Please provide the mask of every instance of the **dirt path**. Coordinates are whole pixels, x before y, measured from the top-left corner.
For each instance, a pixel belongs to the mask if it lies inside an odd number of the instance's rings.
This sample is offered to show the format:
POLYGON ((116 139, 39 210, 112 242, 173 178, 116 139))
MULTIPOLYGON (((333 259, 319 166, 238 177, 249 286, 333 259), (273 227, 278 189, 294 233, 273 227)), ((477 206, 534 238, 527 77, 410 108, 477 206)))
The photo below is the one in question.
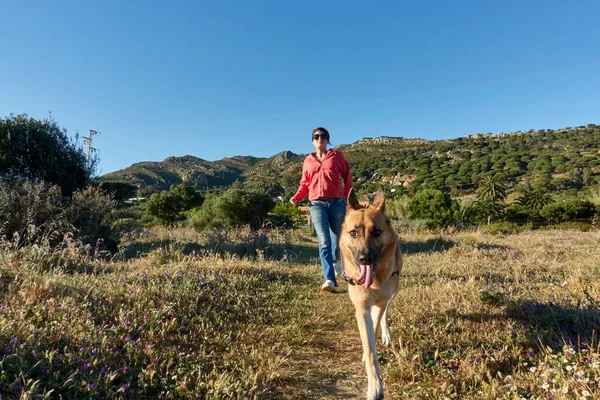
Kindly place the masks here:
POLYGON ((348 297, 346 284, 338 282, 340 289, 338 293, 333 294, 319 291, 319 283, 315 280, 314 289, 314 294, 307 298, 303 307, 312 310, 313 314, 306 325, 307 339, 305 345, 299 346, 291 362, 298 363, 296 367, 301 377, 299 382, 303 387, 302 391, 289 398, 322 399, 363 399, 366 395, 366 375, 361 361, 362 355, 362 349, 354 314, 354 309, 348 297))

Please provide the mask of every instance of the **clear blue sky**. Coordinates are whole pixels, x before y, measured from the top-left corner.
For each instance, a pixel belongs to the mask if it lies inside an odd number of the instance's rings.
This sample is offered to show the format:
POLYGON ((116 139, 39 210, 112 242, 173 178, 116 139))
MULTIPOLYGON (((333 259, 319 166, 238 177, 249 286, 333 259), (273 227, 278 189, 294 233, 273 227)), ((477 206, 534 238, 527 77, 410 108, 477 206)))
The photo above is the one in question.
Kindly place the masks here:
POLYGON ((321 0, 317 1, 95 1, 5 1, 0 2, 0 117, 21 112, 42 120, 50 114, 72 135, 93 129, 102 132, 92 140, 101 160, 97 174, 108 173, 142 161, 160 161, 169 156, 193 155, 211 161, 236 155, 268 157, 287 149, 302 154, 313 150, 310 138, 312 129, 320 125, 330 129, 333 144, 348 144, 365 137, 392 136, 449 139, 470 134, 600 124, 600 0, 414 1, 321 0))

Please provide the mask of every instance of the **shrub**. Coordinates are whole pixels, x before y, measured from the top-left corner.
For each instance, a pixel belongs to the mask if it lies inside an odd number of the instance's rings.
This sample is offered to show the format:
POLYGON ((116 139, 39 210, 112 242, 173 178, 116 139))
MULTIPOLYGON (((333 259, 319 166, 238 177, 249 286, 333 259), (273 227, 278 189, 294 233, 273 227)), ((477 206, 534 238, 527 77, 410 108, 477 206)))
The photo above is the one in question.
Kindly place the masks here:
POLYGON ((275 204, 269 196, 265 194, 234 188, 228 190, 221 195, 212 194, 208 195, 203 205, 191 213, 190 224, 198 231, 202 231, 207 229, 220 227, 225 228, 233 228, 245 225, 249 225, 251 229, 258 230, 262 225, 269 211, 273 208, 275 204))
POLYGON ((288 204, 277 203, 273 209, 267 214, 269 223, 274 227, 288 227, 290 228, 294 226, 294 222, 298 220, 302 215, 298 208, 288 204))
POLYGON ((183 211, 184 207, 183 201, 179 195, 169 192, 164 192, 159 194, 153 194, 146 203, 146 211, 149 216, 157 219, 163 224, 167 226, 173 226, 178 221, 183 219, 181 212, 183 211))
POLYGON ((98 184, 99 188, 119 202, 123 202, 130 198, 135 197, 139 188, 135 185, 127 182, 121 181, 103 181, 98 184))
POLYGON ((30 118, 25 114, 12 115, 4 119, 0 119, 0 173, 9 176, 20 176, 29 180, 42 180, 59 186, 64 195, 70 195, 73 191, 85 187, 95 167, 95 159, 88 163, 84 150, 68 138, 66 129, 62 128, 52 119, 38 120, 30 118))
POLYGON ((517 204, 510 204, 506 209, 505 218, 509 220, 528 220, 540 218, 538 213, 537 210, 531 208, 525 205, 517 204))
POLYGON ((430 220, 430 227, 433 228, 447 226, 454 221, 459 209, 458 203, 450 197, 450 195, 434 189, 426 189, 418 192, 415 195, 410 201, 409 207, 411 218, 422 219, 426 219, 430 220))
POLYGON ((386 199, 386 213, 389 218, 396 220, 408 219, 410 214, 410 207, 409 209, 410 202, 410 198, 407 196, 403 196, 390 199, 386 199))
POLYGON ((74 192, 72 199, 62 196, 58 187, 44 182, 19 181, 0 181, 0 234, 18 247, 35 244, 52 248, 62 243, 67 235, 96 247, 100 246, 99 251, 106 250, 117 252, 118 236, 105 221, 106 217, 114 207, 114 201, 99 190, 92 187, 74 192))
POLYGON ((153 194, 146 203, 146 210, 149 217, 158 219, 163 224, 167 226, 172 226, 177 222, 185 219, 183 212, 202 205, 204 199, 196 190, 183 184, 171 185, 169 192, 163 192, 159 194, 153 194))
POLYGON ((110 197, 97 188, 89 187, 88 188, 74 192, 70 206, 68 209, 69 219, 78 232, 77 237, 85 243, 92 244, 99 251, 107 250, 114 253, 118 250, 119 237, 117 232, 112 229, 107 221, 107 217, 116 206, 116 202, 110 197))
POLYGON ((596 207, 590 201, 576 200, 567 201, 558 203, 546 204, 540 211, 540 215, 541 217, 550 221, 566 221, 579 218, 592 218, 597 212, 596 207))
POLYGON ((21 180, 13 180, 9 181, 0 179, 0 236, 13 242, 19 247, 30 244, 39 244, 43 242, 53 246, 60 242, 64 235, 75 230, 69 219, 65 209, 68 203, 68 199, 63 197, 58 186, 42 182, 36 182, 21 180))
POLYGON ((514 234, 526 230, 531 229, 531 225, 525 225, 521 226, 515 223, 514 223, 504 221, 480 226, 479 228, 480 232, 489 234, 494 235, 499 235, 514 234))

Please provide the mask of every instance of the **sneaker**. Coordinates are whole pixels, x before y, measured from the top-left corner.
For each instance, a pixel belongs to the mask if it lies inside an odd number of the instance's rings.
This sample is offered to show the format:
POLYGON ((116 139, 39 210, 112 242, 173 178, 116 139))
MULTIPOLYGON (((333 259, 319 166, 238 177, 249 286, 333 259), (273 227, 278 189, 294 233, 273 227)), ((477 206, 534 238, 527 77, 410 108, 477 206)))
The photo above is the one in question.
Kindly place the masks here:
POLYGON ((326 280, 324 284, 321 286, 321 290, 324 291, 334 293, 336 292, 336 285, 330 280, 326 280))
POLYGON ((335 271, 336 275, 338 275, 342 274, 343 270, 343 268, 341 264, 337 262, 334 262, 333 266, 335 271))

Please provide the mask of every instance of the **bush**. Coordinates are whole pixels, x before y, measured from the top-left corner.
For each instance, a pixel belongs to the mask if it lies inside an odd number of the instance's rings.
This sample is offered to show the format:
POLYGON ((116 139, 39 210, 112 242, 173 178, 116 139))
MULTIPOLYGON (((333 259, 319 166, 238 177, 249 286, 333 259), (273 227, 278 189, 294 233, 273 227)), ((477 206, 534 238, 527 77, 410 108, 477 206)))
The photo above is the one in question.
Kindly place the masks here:
POLYGON ((553 203, 545 205, 540 211, 540 215, 541 217, 550 221, 566 221, 583 218, 592 218, 597 212, 595 205, 589 201, 577 200, 571 200, 558 203, 553 203))
POLYGON ((521 226, 515 223, 508 222, 504 221, 480 226, 479 228, 480 232, 489 234, 494 235, 499 235, 514 234, 523 231, 531 229, 531 225, 525 225, 521 226))
POLYGON ((271 226, 276 227, 286 227, 290 228, 294 226, 294 222, 298 220, 302 215, 298 208, 293 206, 290 204, 277 203, 273 209, 268 213, 267 218, 271 226))
POLYGON ((135 185, 127 182, 121 181, 103 181, 98 184, 98 186, 101 190, 112 197, 116 200, 120 202, 124 202, 130 198, 137 196, 138 187, 135 185))
POLYGON ((56 122, 51 119, 41 121, 30 118, 25 114, 15 116, 11 115, 5 119, 0 119, 0 175, 13 176, 20 176, 29 180, 42 180, 51 184, 58 185, 64 195, 69 195, 76 190, 85 187, 95 167, 95 159, 89 163, 84 151, 68 138, 66 129, 60 128, 56 122))
POLYGON ((99 190, 92 187, 74 192, 72 199, 62 196, 58 187, 44 182, 35 182, 18 180, 9 182, 0 180, 0 235, 19 248, 28 245, 34 245, 52 248, 61 244, 67 236, 93 246, 99 251, 109 250, 116 253, 119 241, 117 233, 105 222, 105 218, 114 207, 114 201, 99 190))
POLYGON ((58 244, 67 233, 74 232, 75 228, 71 223, 65 210, 69 200, 62 196, 59 186, 41 182, 36 182, 21 180, 13 180, 9 181, 0 179, 0 234, 4 239, 15 243, 18 248, 25 245, 46 243, 51 246, 58 244))
POLYGON ((418 192, 415 195, 410 201, 409 207, 411 218, 418 219, 429 219, 429 228, 434 228, 447 226, 453 222, 458 214, 459 206, 457 202, 451 198, 449 194, 433 189, 426 189, 418 192))
POLYGON ((181 212, 183 211, 184 207, 183 201, 179 195, 169 192, 165 192, 158 194, 153 194, 146 203, 146 212, 150 217, 158 219, 163 225, 172 226, 178 221, 183 219, 181 212))
POLYGON ((158 219, 163 225, 172 226, 177 222, 185 219, 183 212, 202 205, 204 198, 194 189, 183 184, 171 185, 169 192, 163 192, 159 194, 153 194, 146 203, 146 210, 149 217, 158 219))
POLYGON ((273 208, 275 204, 269 196, 263 193, 253 192, 235 188, 228 190, 221 195, 212 194, 208 195, 203 205, 199 208, 192 211, 190 219, 191 226, 198 231, 202 231, 213 228, 233 228, 245 225, 249 225, 252 230, 257 230, 262 227, 264 221, 269 211, 273 208))
POLYGON ((395 197, 397 198, 387 199, 386 197, 386 213, 389 218, 395 220, 400 220, 409 218, 410 212, 410 207, 409 209, 410 202, 410 198, 407 196, 395 197))
POLYGON ((116 206, 116 201, 97 188, 89 187, 83 190, 76 191, 73 195, 71 203, 68 209, 69 219, 78 232, 77 236, 81 241, 95 246, 96 251, 102 251, 107 250, 113 253, 118 252, 119 235, 110 226, 108 222, 107 217, 116 206))
POLYGON ((505 215, 506 220, 529 220, 538 219, 539 215, 537 211, 525 205, 517 204, 511 204, 506 208, 505 215))

